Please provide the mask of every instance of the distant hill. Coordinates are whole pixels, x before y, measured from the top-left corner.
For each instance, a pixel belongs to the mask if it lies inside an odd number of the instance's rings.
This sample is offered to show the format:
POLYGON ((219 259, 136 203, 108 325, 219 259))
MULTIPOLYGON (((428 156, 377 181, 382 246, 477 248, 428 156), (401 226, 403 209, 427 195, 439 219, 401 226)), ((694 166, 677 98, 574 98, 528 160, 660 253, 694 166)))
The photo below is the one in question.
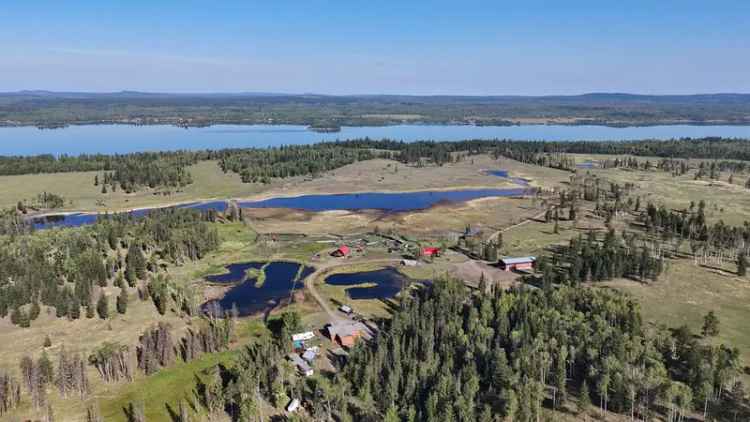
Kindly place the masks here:
POLYGON ((49 126, 107 123, 201 125, 224 123, 248 124, 267 123, 301 124, 322 127, 401 124, 410 123, 500 125, 523 124, 589 124, 619 126, 667 124, 750 124, 750 94, 723 93, 690 95, 647 95, 620 93, 594 93, 566 96, 463 96, 359 95, 339 96, 315 94, 290 94, 257 92, 231 93, 156 93, 132 91, 104 93, 54 92, 41 90, 0 93, 0 125, 26 125, 49 126))

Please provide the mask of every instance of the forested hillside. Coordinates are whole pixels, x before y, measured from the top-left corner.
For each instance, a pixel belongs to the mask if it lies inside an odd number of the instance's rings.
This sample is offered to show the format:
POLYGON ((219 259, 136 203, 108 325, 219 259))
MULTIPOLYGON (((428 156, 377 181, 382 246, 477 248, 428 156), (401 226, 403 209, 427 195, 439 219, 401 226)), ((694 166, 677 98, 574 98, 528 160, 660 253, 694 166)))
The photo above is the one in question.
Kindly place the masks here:
MULTIPOLYGON (((194 210, 174 209, 153 210, 140 219, 125 214, 101 217, 97 223, 90 226, 72 229, 25 232, 8 222, 9 227, 15 227, 13 235, 0 237, 0 318, 10 314, 12 322, 22 327, 27 326, 39 315, 41 305, 53 307, 58 317, 66 317, 73 320, 85 315, 90 318, 94 316, 95 306, 109 307, 97 303, 107 298, 100 292, 102 287, 114 285, 123 291, 127 288, 145 288, 147 281, 151 281, 143 292, 150 295, 159 307, 159 293, 166 287, 160 279, 150 280, 164 264, 173 264, 188 260, 196 260, 217 247, 219 241, 216 229, 206 223, 208 216, 194 210)), ((99 313, 100 317, 106 318, 106 314, 99 313)), ((6 218, 16 220, 12 215, 6 218)))
POLYGON ((233 94, 178 94, 131 92, 107 93, 59 93, 43 91, 24 91, 0 94, 0 123, 56 127, 68 124, 117 123, 144 124, 171 124, 187 126, 198 126, 223 123, 254 124, 276 123, 314 125, 320 127, 378 125, 409 123, 471 123, 481 125, 508 125, 526 121, 623 126, 630 125, 705 123, 747 123, 750 112, 750 96, 742 94, 686 95, 641 95, 598 93, 568 96, 444 96, 368 95, 355 96, 262 94, 245 93, 233 94))
POLYGON ((748 416, 739 379, 742 366, 736 349, 726 345, 713 346, 684 327, 672 328, 643 325, 638 305, 623 294, 605 290, 564 287, 544 290, 499 290, 470 292, 459 280, 437 280, 430 286, 404 297, 373 343, 360 343, 333 378, 315 377, 296 382, 283 362, 283 354, 290 349, 283 333, 275 341, 261 340, 245 349, 230 372, 218 367, 208 380, 198 386, 202 402, 215 412, 227 411, 235 420, 252 420, 262 413, 261 397, 276 406, 283 406, 290 397, 302 397, 309 405, 307 409, 315 420, 364 421, 537 421, 551 410, 578 413, 593 406, 601 412, 612 412, 648 420, 656 415, 676 422, 695 412, 724 420, 748 416))
POLYGON ((680 419, 693 410, 717 415, 731 415, 737 408, 733 400, 741 364, 733 347, 707 345, 684 328, 670 329, 643 327, 637 304, 621 294, 599 290, 563 288, 544 291, 517 291, 470 294, 462 283, 439 281, 433 287, 405 300, 374 345, 356 349, 340 380, 350 387, 359 402, 355 415, 377 420, 379 415, 386 420, 491 421, 498 414, 516 421, 537 421, 542 407, 562 409, 574 402, 580 406, 593 402, 598 408, 647 419, 656 414, 668 415, 670 420, 680 419))

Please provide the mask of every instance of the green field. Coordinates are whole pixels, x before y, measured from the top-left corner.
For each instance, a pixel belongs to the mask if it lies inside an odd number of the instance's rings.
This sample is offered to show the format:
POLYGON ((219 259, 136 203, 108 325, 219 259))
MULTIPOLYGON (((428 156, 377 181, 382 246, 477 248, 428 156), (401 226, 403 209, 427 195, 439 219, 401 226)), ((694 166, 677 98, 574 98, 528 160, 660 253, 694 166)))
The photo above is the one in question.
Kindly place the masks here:
MULTIPOLYGON (((750 175, 735 175, 732 184, 728 183, 729 172, 722 172, 719 179, 711 181, 706 177, 701 180, 694 180, 695 169, 684 175, 675 177, 668 172, 659 170, 645 171, 636 171, 625 169, 591 169, 578 172, 587 172, 622 184, 631 183, 636 187, 631 195, 642 197, 642 203, 651 202, 674 209, 687 209, 691 201, 699 202, 703 200, 707 203, 706 216, 713 221, 723 220, 726 224, 740 225, 745 221, 750 219, 750 191, 743 186, 750 175)), ((577 163, 590 159, 595 161, 615 157, 604 155, 575 155, 577 163)), ((659 158, 649 157, 636 157, 641 162, 649 160, 654 164, 658 163, 659 158)))
POLYGON ((747 328, 747 322, 750 315, 750 279, 735 276, 732 268, 725 272, 693 265, 691 260, 680 259, 669 262, 668 270, 658 281, 647 284, 624 280, 608 283, 604 285, 629 293, 640 303, 644 320, 654 324, 663 324, 669 327, 678 327, 686 324, 695 334, 700 334, 704 316, 710 311, 714 311, 720 320, 720 335, 710 340, 715 344, 723 343, 739 348, 745 366, 750 364, 750 332, 747 328))
POLYGON ((64 196, 66 203, 65 210, 112 211, 143 207, 212 199, 221 199, 251 196, 263 190, 263 185, 242 183, 239 177, 233 173, 224 174, 214 161, 203 161, 188 168, 195 182, 170 195, 154 195, 153 191, 148 189, 132 194, 127 194, 119 190, 113 193, 101 194, 101 186, 94 186, 94 176, 102 172, 81 172, 12 176, 0 176, 0 186, 4 186, 0 193, 0 208, 15 206, 19 200, 30 199, 42 192, 49 192, 64 196))

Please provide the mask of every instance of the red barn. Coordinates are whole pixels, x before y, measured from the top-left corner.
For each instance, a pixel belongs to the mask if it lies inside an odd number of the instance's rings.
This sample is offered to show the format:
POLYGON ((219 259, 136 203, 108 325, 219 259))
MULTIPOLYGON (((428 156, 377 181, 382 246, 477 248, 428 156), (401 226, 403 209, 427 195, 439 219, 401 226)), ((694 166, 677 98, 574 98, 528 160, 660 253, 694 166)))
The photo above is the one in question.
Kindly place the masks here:
POLYGON ((349 255, 350 253, 350 249, 347 245, 343 245, 338 248, 338 249, 331 253, 332 256, 340 257, 344 257, 349 255))
POLYGON ((422 255, 426 257, 440 256, 440 249, 436 247, 426 247, 422 249, 422 255))
POLYGON ((533 269, 533 265, 535 261, 535 257, 531 256, 526 257, 508 258, 503 258, 499 260, 500 267, 505 271, 525 270, 529 270, 533 269))

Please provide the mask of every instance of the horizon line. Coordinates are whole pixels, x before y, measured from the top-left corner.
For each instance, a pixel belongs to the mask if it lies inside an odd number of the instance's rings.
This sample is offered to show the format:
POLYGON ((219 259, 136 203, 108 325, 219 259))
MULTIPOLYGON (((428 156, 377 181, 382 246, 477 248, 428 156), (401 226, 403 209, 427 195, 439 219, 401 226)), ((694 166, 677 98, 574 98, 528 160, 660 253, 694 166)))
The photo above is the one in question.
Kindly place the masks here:
POLYGON ((331 97, 465 97, 488 98, 496 97, 511 98, 575 97, 601 95, 620 96, 665 97, 716 96, 748 96, 750 92, 704 92, 682 93, 651 94, 631 92, 611 91, 594 91, 571 94, 468 94, 442 93, 423 94, 405 93, 364 93, 334 94, 310 92, 241 91, 145 91, 137 90, 93 91, 30 89, 22 89, 13 91, 0 91, 0 95, 47 94, 48 95, 119 95, 127 94, 140 95, 204 96, 286 96, 295 97, 308 96, 331 97))

